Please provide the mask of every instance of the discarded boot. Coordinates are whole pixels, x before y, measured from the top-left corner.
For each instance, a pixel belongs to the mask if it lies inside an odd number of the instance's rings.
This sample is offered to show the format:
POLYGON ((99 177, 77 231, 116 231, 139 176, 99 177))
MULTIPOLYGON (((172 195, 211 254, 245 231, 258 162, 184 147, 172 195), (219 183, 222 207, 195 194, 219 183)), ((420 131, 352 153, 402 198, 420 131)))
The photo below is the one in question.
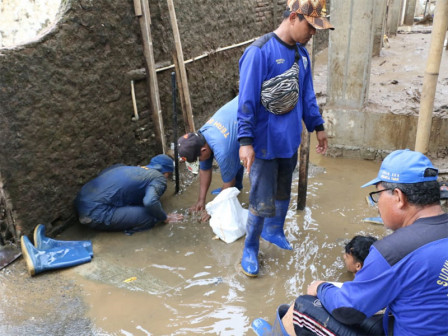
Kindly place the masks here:
POLYGON ((64 247, 68 248, 77 247, 81 247, 87 250, 91 257, 93 257, 93 252, 92 245, 91 241, 67 241, 55 240, 45 236, 45 225, 40 224, 35 227, 34 232, 34 242, 36 249, 41 250, 48 250, 55 247, 64 247))
POLYGON ((69 267, 92 261, 88 251, 83 248, 75 247, 55 247, 45 251, 38 250, 32 245, 27 236, 21 236, 21 243, 22 253, 26 262, 28 271, 31 276, 49 270, 69 267))
POLYGON ((250 277, 257 277, 259 270, 258 258, 259 246, 259 240, 263 225, 264 218, 254 215, 249 211, 246 227, 246 236, 241 263, 243 273, 250 277))
POLYGON ((284 232, 284 228, 285 220, 290 200, 275 200, 276 213, 275 217, 269 217, 265 219, 263 229, 261 236, 263 239, 272 243, 283 249, 292 250, 292 247, 286 238, 284 232))

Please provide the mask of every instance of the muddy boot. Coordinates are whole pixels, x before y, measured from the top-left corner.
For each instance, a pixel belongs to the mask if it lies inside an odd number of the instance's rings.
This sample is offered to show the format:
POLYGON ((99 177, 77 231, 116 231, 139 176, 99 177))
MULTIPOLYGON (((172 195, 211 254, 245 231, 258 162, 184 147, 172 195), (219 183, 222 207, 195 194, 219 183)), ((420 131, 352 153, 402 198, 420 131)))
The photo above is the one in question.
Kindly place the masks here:
POLYGON ((27 265, 28 271, 31 276, 43 272, 43 271, 69 267, 92 261, 88 251, 81 247, 73 247, 69 248, 63 247, 57 247, 44 251, 37 250, 30 242, 27 236, 21 236, 21 247, 23 256, 27 265))
POLYGON ((87 250, 91 257, 93 257, 93 253, 92 244, 90 241, 65 241, 55 240, 45 236, 45 225, 40 224, 35 227, 34 234, 34 243, 35 248, 42 251, 57 247, 65 247, 70 248, 75 247, 81 247, 87 250))
POLYGON ((290 244, 286 238, 284 232, 284 228, 285 220, 290 200, 275 200, 276 213, 275 217, 270 217, 265 219, 262 234, 261 232, 261 237, 269 242, 274 244, 283 249, 292 250, 292 248, 290 244))
POLYGON ((259 244, 259 240, 263 225, 264 218, 254 215, 249 211, 246 227, 246 236, 241 263, 243 273, 250 277, 257 277, 259 270, 258 258, 259 244))

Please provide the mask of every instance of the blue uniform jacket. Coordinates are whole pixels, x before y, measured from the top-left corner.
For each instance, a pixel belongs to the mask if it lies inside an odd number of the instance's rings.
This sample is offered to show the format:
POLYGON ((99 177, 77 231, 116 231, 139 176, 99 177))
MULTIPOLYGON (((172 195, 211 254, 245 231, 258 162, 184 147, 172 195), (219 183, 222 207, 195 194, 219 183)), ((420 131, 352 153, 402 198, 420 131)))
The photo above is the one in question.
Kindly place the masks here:
POLYGON ((313 132, 316 127, 324 123, 318 108, 312 81, 311 65, 307 50, 298 43, 297 47, 300 55, 299 62, 299 99, 295 109, 283 115, 275 115, 267 110, 262 104, 260 99, 261 87, 263 82, 280 74, 291 68, 295 59, 296 46, 290 46, 285 43, 272 32, 258 39, 246 49, 239 63, 240 69, 240 84, 238 118, 238 140, 243 144, 240 140, 244 138, 249 138, 253 145, 256 157, 261 159, 290 158, 296 153, 301 141, 302 124, 303 120, 309 132, 313 132))
POLYGON ((164 221, 167 217, 160 202, 160 198, 166 190, 167 184, 166 178, 159 171, 143 166, 127 166, 121 165, 108 168, 102 171, 99 176, 90 181, 83 186, 77 196, 75 203, 80 218, 85 217, 89 218, 98 223, 103 223, 110 226, 111 219, 116 209, 120 207, 132 205, 139 206, 144 206, 153 217, 155 221, 164 221))
POLYGON ((233 180, 241 166, 239 160, 239 144, 237 140, 238 130, 237 118, 238 102, 238 96, 237 96, 218 110, 207 122, 200 130, 205 138, 213 153, 213 155, 207 160, 200 162, 200 169, 204 170, 208 170, 212 168, 213 157, 215 158, 219 166, 223 182, 227 183, 233 180))
POLYGON ((328 283, 321 284, 318 288, 318 297, 326 309, 339 321, 348 324, 356 324, 380 310, 386 307, 393 314, 395 319, 393 332, 395 336, 440 335, 448 335, 448 214, 438 216, 418 219, 411 225, 400 229, 385 238, 374 243, 366 259, 363 267, 356 275, 354 281, 344 283, 340 289, 328 283))

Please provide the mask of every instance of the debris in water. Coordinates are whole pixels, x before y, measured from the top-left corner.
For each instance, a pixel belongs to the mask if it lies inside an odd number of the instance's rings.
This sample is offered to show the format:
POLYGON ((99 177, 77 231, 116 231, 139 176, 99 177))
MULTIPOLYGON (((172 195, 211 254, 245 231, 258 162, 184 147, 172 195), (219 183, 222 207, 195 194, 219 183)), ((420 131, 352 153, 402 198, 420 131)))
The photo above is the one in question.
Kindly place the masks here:
POLYGON ((127 283, 132 282, 138 279, 136 278, 138 277, 131 277, 127 279, 123 281, 123 282, 127 283))

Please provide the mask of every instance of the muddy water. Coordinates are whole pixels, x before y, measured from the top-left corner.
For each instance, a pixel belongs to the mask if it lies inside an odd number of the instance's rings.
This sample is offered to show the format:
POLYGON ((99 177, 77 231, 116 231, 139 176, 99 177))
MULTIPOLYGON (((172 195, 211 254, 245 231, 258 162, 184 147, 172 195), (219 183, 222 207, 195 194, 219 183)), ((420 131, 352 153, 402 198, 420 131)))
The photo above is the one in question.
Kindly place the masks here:
MULTIPOLYGON (((346 280, 351 276, 344 270, 342 255, 344 243, 355 234, 370 234, 381 238, 387 231, 381 226, 363 223, 364 217, 377 215, 377 210, 368 206, 365 197, 368 191, 359 186, 375 176, 380 163, 323 157, 312 154, 307 205, 305 211, 295 212, 297 194, 294 190, 286 224, 286 234, 293 246, 293 251, 284 251, 262 240, 260 248, 261 271, 258 278, 252 280, 241 273, 239 265, 244 239, 229 244, 213 239, 214 235, 208 223, 201 223, 196 216, 186 216, 184 222, 159 226, 149 231, 127 236, 121 233, 101 233, 79 228, 72 228, 63 234, 59 239, 92 239, 95 257, 91 263, 60 271, 50 272, 31 278, 26 274, 24 261, 20 260, 0 273, 0 293, 2 300, 0 311, 0 335, 13 335, 25 333, 31 335, 241 335, 251 335, 250 324, 256 317, 262 317, 273 323, 276 306, 292 302, 296 296, 304 292, 307 284, 313 279, 346 280)), ((198 184, 196 180, 178 196, 172 196, 174 188, 172 183, 163 199, 166 209, 183 213, 196 201, 198 184)), ((245 185, 240 197, 241 203, 247 208, 249 186, 245 177, 245 185)), ((215 173, 212 187, 219 187, 220 177, 215 173)), ((296 177, 293 189, 298 190, 296 177)))

